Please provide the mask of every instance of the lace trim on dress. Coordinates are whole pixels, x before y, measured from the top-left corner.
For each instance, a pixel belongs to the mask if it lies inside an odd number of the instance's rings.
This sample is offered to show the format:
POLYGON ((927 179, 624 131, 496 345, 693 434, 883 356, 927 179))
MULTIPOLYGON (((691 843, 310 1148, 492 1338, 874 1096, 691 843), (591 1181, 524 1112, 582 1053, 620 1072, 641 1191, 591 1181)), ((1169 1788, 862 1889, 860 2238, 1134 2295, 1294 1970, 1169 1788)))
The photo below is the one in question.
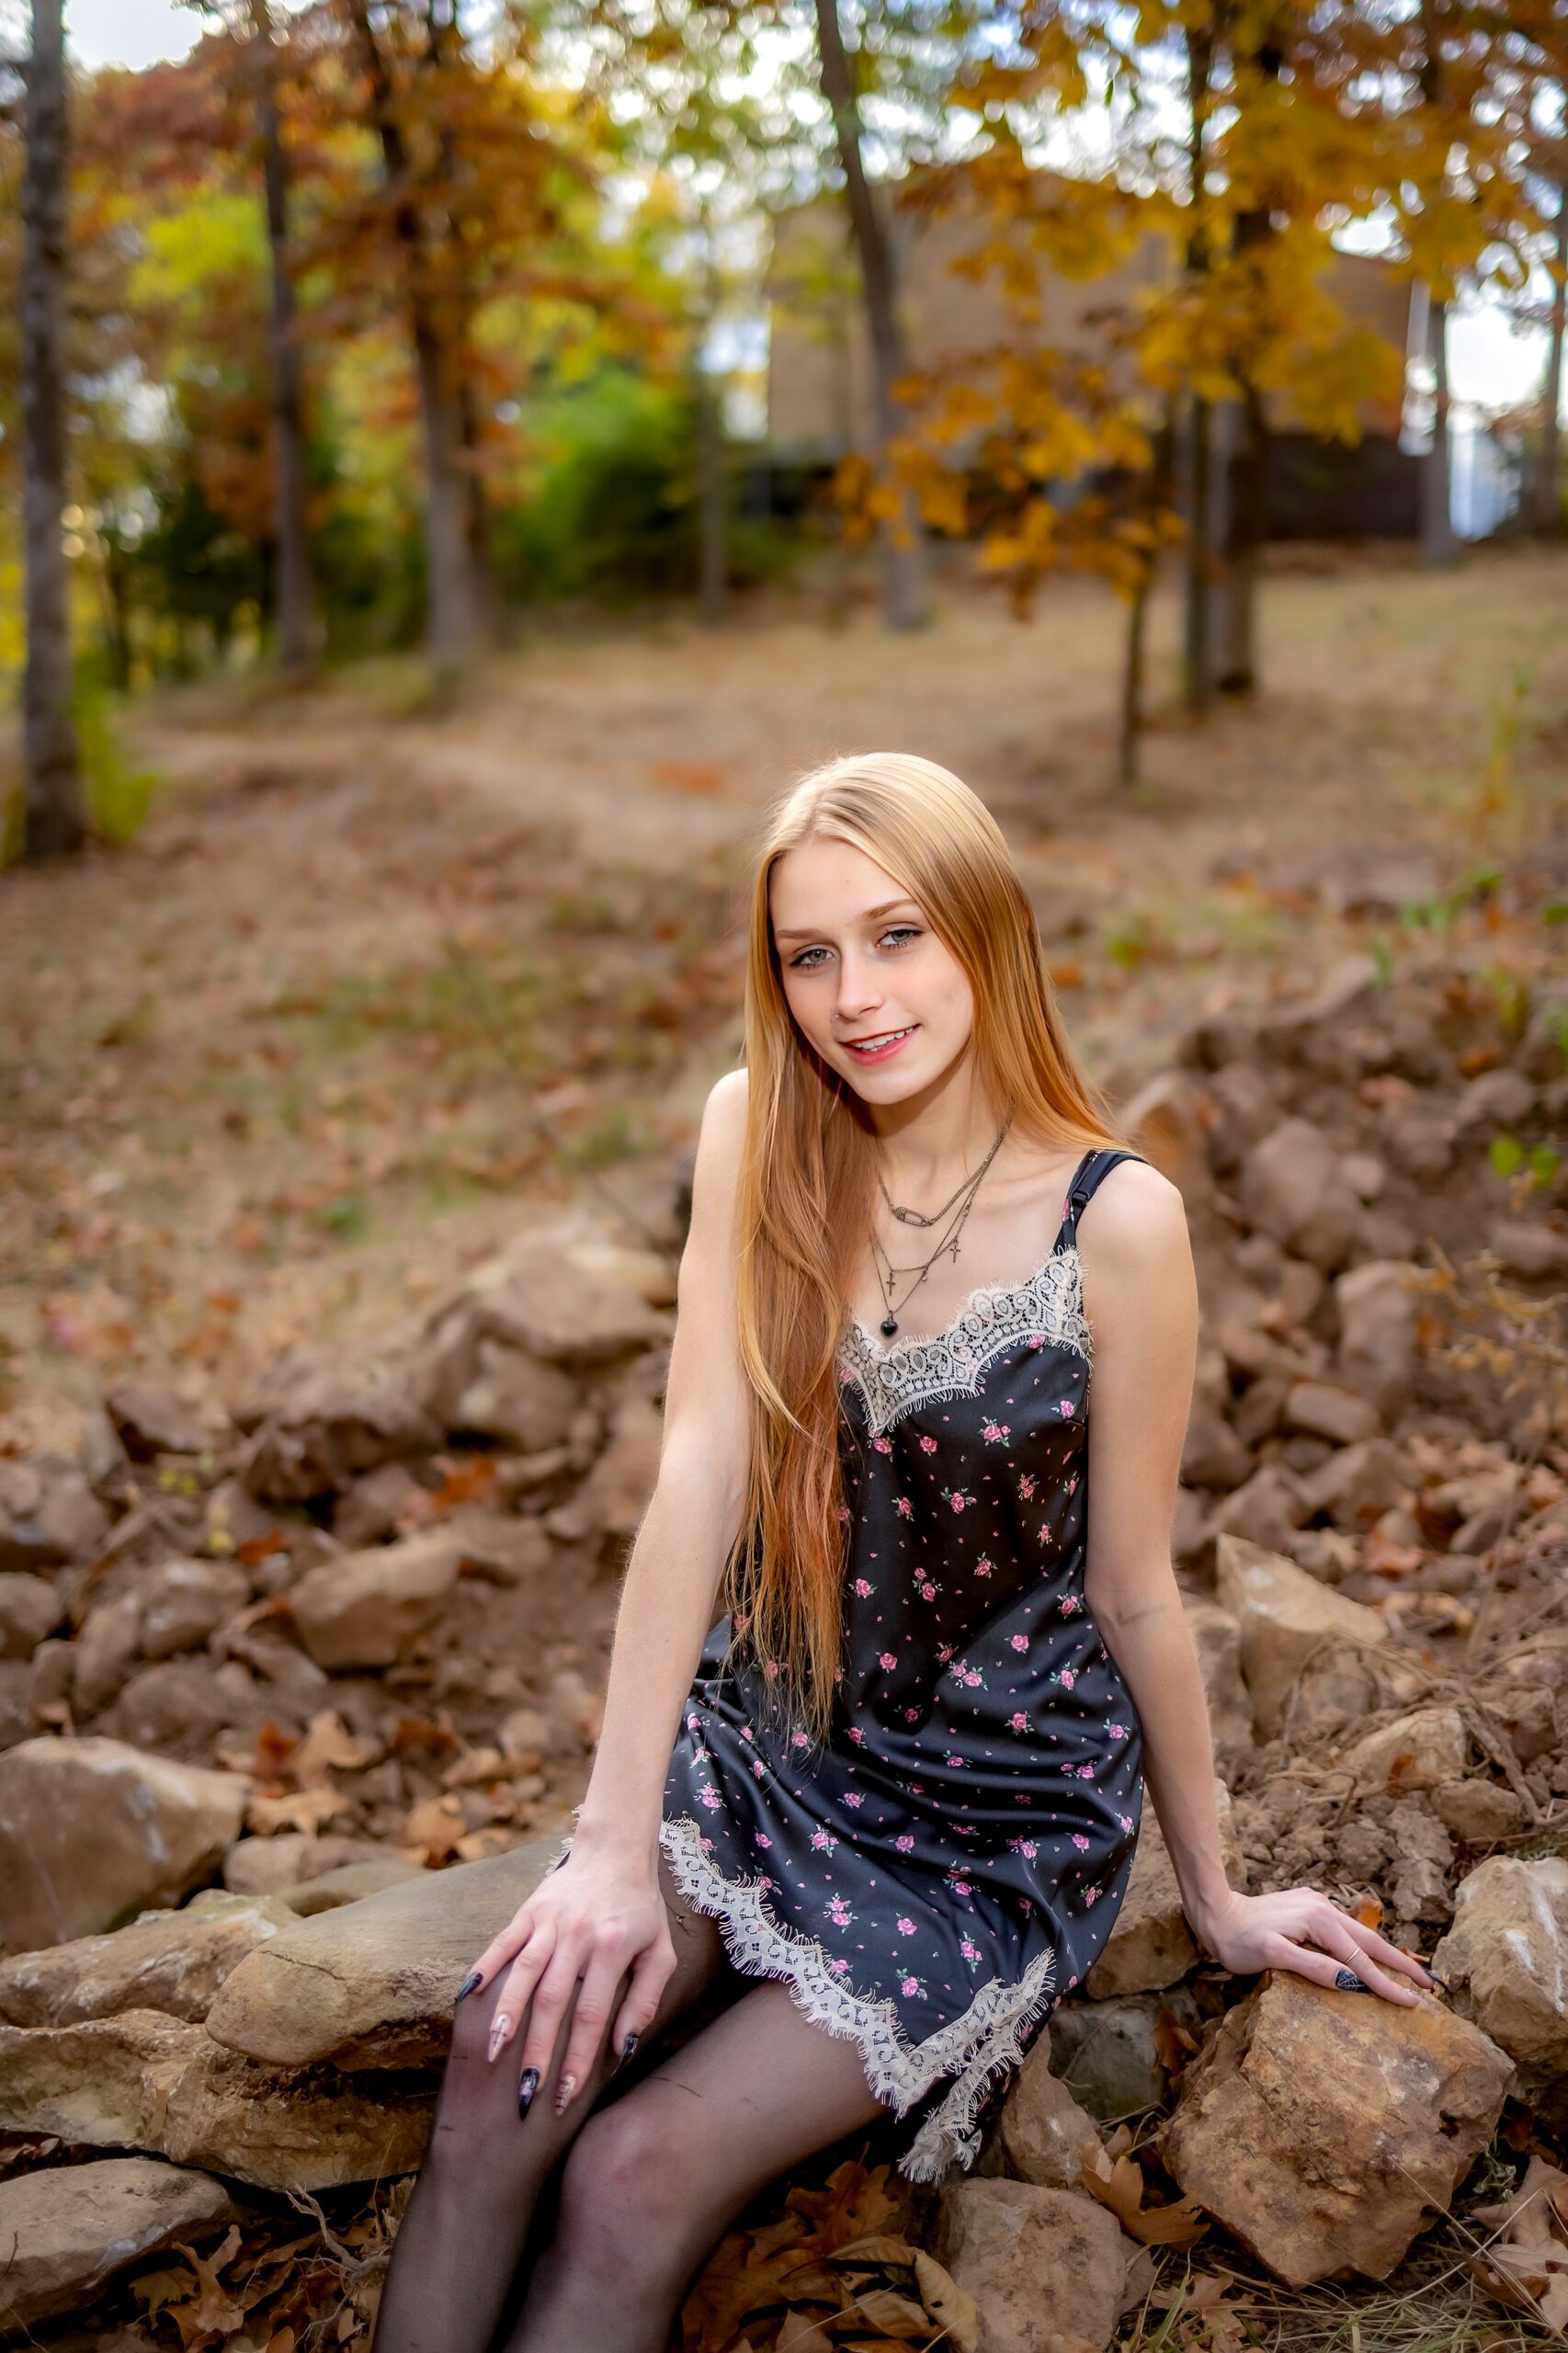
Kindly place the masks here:
POLYGON ((1037 1335, 1072 1347, 1090 1362, 1092 1336, 1082 1304, 1082 1263, 1075 1245, 1057 1250, 1022 1284, 982 1286, 967 1295, 955 1319, 939 1334, 914 1336, 881 1347, 858 1317, 848 1320, 839 1360, 860 1391, 872 1435, 880 1435, 914 1407, 932 1401, 978 1393, 984 1367, 1005 1348, 1037 1335))
POLYGON ((957 2070, 956 2081, 898 2161, 899 2170, 912 2181, 936 2181, 956 2157, 967 2170, 979 2152, 980 2136, 973 2120, 994 2079, 1019 2061, 1029 2028, 1051 1999, 1056 1965, 1053 1948, 1043 1949, 1015 1984, 994 1979, 980 1990, 967 2010, 916 2046, 907 2042, 893 2003, 865 1998, 846 1985, 819 1944, 782 1926, 768 1912, 760 1881, 728 1880, 705 1850, 699 1824, 686 1816, 665 1820, 659 1835, 680 1893, 705 1915, 718 1919, 730 1959, 742 1973, 784 1980, 807 2019, 858 2045, 872 2094, 902 2114, 945 2075, 957 2070))

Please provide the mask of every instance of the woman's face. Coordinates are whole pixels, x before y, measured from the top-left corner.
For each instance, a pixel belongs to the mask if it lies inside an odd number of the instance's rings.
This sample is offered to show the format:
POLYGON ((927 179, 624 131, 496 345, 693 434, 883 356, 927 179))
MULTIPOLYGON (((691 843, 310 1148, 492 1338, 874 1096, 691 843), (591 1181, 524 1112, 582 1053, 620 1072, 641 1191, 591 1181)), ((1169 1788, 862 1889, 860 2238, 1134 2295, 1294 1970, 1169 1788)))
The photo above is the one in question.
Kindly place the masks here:
POLYGON ((969 1046, 973 1028, 973 995, 963 967, 931 929, 919 904, 872 858, 846 842, 812 837, 786 852, 773 868, 768 905, 786 998, 800 1028, 817 1052, 871 1105, 893 1106, 920 1094, 947 1074, 969 1046))

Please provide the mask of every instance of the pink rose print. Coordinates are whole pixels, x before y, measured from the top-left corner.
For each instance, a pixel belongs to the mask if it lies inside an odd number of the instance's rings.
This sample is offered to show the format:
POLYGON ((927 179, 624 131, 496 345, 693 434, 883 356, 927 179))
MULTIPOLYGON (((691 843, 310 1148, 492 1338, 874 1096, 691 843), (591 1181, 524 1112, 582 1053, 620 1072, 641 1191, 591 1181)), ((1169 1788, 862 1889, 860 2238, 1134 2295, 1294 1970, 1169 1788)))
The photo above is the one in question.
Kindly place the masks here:
POLYGON ((921 1990, 919 1981, 911 1974, 903 1978, 901 1984, 901 1992, 906 1996, 917 1995, 921 1990))
POLYGON ((904 1915, 900 1915, 897 1920, 896 1925, 900 1933, 905 1935, 913 1935, 915 1931, 915 1924, 914 1920, 904 1915))
POLYGON ((852 1725, 848 1730, 848 1737, 858 1745, 864 1742, 864 1733, 861 1728, 852 1725))
POLYGON ((758 1831, 755 1836, 755 1842, 759 1847, 769 1848, 773 1843, 769 1836, 758 1831))
POLYGON ((721 1806, 722 1800, 718 1791, 710 1787, 702 1789, 699 1793, 699 1801, 707 1810, 715 1810, 721 1806))
POLYGON ((1128 1737, 1128 1727, 1119 1722, 1112 1722, 1107 1727, 1109 1737, 1116 1740, 1122 1740, 1128 1737))
POLYGON ((845 1927, 851 1924, 854 1916, 846 1898, 842 1896, 835 1896, 830 1899, 827 1909, 830 1917, 835 1927, 845 1927))
POLYGON ((766 1778, 767 1768, 761 1758, 754 1761, 753 1767, 754 1776, 760 1780, 766 1778))
POLYGON ((952 1645, 943 1645, 938 1647, 937 1655, 939 1661, 945 1664, 952 1655, 952 1645))
POLYGON ((1033 1500, 1037 1483, 1035 1473, 1022 1475, 1018 1482, 1018 1492, 1021 1499, 1025 1501, 1033 1500))
POLYGON ((1092 1905, 1096 1902, 1101 1892, 1097 1885, 1085 1891, 1084 1900, 1086 1906, 1092 1905))
POLYGON ((915 1841, 912 1834, 899 1834, 894 1840, 895 1849, 905 1853, 914 1851, 915 1841))
POLYGON ((1062 1417, 1069 1418, 1073 1417, 1075 1410, 1074 1403, 1071 1399, 1064 1399, 1060 1401, 1059 1410, 1062 1417))
POLYGON ((1038 1847, 1035 1841, 1026 1838, 1010 1842, 1013 1848, 1026 1859, 1032 1861, 1038 1855, 1038 1847))
POLYGON ((900 1496, 895 1499, 895 1508, 901 1517, 912 1518, 914 1508, 912 1501, 907 1497, 900 1496))
POLYGON ((906 1722, 917 1722, 919 1710, 909 1708, 904 1711, 906 1722))
POLYGON ((1079 1476, 1075 1473, 1069 1482, 1065 1492, 1069 1497, 1074 1493, 1079 1483, 1079 1476))
POLYGON ((971 1963, 976 1962, 982 1958, 980 1950, 969 1938, 965 1938, 960 1940, 960 1951, 965 1961, 971 1963))
POLYGON ((1089 1764, 1085 1764, 1076 1768, 1078 1778, 1086 1780, 1092 1780, 1095 1777, 1095 1768, 1089 1764))
POLYGON ((809 1745, 808 1736, 804 1733, 797 1732, 792 1736, 792 1746, 799 1748, 803 1748, 809 1745))
POLYGON ((1010 1445, 1010 1426, 1004 1426, 991 1422, 984 1425, 983 1430, 983 1437, 988 1443, 999 1443, 1006 1446, 1010 1445))
POLYGON ((1015 1651, 1022 1653, 1028 1648, 1028 1641, 1027 1636, 1021 1633, 1015 1633, 1009 1639, 1010 1645, 1015 1651))
POLYGON ((1028 1717, 1024 1711, 1016 1711, 1009 1720, 1010 1728, 1022 1732, 1028 1728, 1028 1717))
POLYGON ((882 1436, 877 1436, 872 1442, 875 1449, 885 1455, 891 1455, 892 1449, 891 1440, 882 1436))
POLYGON ((964 1760, 961 1756, 953 1755, 948 1756, 946 1760, 949 1767, 961 1769, 964 1764, 964 1760))
POLYGON ((1061 1680, 1064 1688, 1071 1691, 1074 1688, 1075 1677, 1074 1670, 1065 1667, 1061 1674, 1061 1680))
POLYGON ((1118 1818, 1119 1825, 1124 1832, 1131 1833, 1134 1827, 1131 1818, 1119 1813, 1118 1818))
POLYGON ((949 1877, 949 1885, 954 1894, 962 1897, 968 1896, 971 1891, 970 1882, 961 1877, 949 1877))
POLYGON ((1073 1834, 1072 1844, 1080 1851, 1085 1852, 1089 1850, 1090 1843, 1089 1839, 1080 1834, 1073 1834))
POLYGON ((863 1598, 869 1597, 873 1590, 869 1581, 862 1577, 855 1580, 854 1590, 858 1597, 863 1598))
POLYGON ((858 1808, 864 1802, 862 1793, 852 1791, 845 1793, 844 1802, 847 1807, 858 1808))
POLYGON ((841 1958, 834 1958, 830 1965, 835 1972, 841 1973, 847 1972, 849 1964, 846 1959, 841 1958))
POLYGON ((966 1506, 968 1499, 961 1492, 953 1492, 948 1498, 954 1512, 961 1513, 966 1506))
POLYGON ((975 1563, 973 1574, 978 1578, 987 1578, 993 1574, 994 1563, 987 1557, 983 1557, 975 1563))
POLYGON ((841 1506, 836 1508, 835 1518, 841 1524, 847 1524, 851 1516, 848 1506, 841 1506))
POLYGON ((928 1601, 935 1599, 937 1589, 935 1586, 927 1582, 922 1584, 919 1589, 923 1598, 928 1601))
POLYGON ((1061 1614, 1065 1617, 1075 1615, 1083 1606, 1082 1597, 1075 1594, 1068 1594, 1062 1597, 1059 1606, 1061 1614))
POLYGON ((879 1654, 879 1664, 882 1669, 890 1671, 895 1669, 898 1664, 896 1654, 885 1651, 879 1654))
POLYGON ((839 1842, 835 1836, 821 1827, 812 1833, 811 1843, 813 1848, 820 1851, 832 1851, 839 1842))
POLYGON ((934 1438, 928 1435, 924 1434, 920 1437, 919 1444, 923 1451, 929 1454, 937 1451, 937 1442, 934 1438))

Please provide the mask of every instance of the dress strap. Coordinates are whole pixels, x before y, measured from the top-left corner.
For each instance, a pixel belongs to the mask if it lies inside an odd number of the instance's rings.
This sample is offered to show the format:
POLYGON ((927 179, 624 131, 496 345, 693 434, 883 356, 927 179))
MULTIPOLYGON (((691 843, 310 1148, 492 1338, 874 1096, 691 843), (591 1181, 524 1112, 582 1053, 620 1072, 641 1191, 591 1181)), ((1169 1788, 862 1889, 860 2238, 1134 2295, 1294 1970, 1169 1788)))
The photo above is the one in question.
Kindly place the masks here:
POLYGON ((1082 1211, 1110 1170, 1124 1160, 1142 1160, 1144 1156, 1127 1148, 1103 1148, 1087 1153, 1079 1165, 1069 1191, 1062 1228, 1063 1242, 1075 1242, 1078 1219, 1082 1211))

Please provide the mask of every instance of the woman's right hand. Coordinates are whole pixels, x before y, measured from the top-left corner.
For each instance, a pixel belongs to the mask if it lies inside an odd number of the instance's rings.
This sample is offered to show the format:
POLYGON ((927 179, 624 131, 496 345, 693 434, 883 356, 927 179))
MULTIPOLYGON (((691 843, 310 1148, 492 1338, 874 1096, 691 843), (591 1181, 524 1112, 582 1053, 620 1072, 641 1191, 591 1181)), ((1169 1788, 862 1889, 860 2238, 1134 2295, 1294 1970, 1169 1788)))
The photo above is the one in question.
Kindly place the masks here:
POLYGON ((555 2046, 560 2025, 580 1977, 573 2026, 555 2091, 558 2114, 586 2078, 599 2050, 617 1987, 629 1969, 632 1980, 613 2022, 612 2046, 623 2054, 628 2035, 637 2036, 650 2025, 676 1960, 655 1861, 644 1867, 619 1854, 583 1848, 580 1832, 564 1860, 543 1879, 479 1958, 464 1989, 471 1994, 502 1979, 492 2019, 489 2058, 496 2060, 513 2038, 525 2010, 530 2011, 520 2053, 520 2073, 535 2068, 542 2081, 555 2046))

